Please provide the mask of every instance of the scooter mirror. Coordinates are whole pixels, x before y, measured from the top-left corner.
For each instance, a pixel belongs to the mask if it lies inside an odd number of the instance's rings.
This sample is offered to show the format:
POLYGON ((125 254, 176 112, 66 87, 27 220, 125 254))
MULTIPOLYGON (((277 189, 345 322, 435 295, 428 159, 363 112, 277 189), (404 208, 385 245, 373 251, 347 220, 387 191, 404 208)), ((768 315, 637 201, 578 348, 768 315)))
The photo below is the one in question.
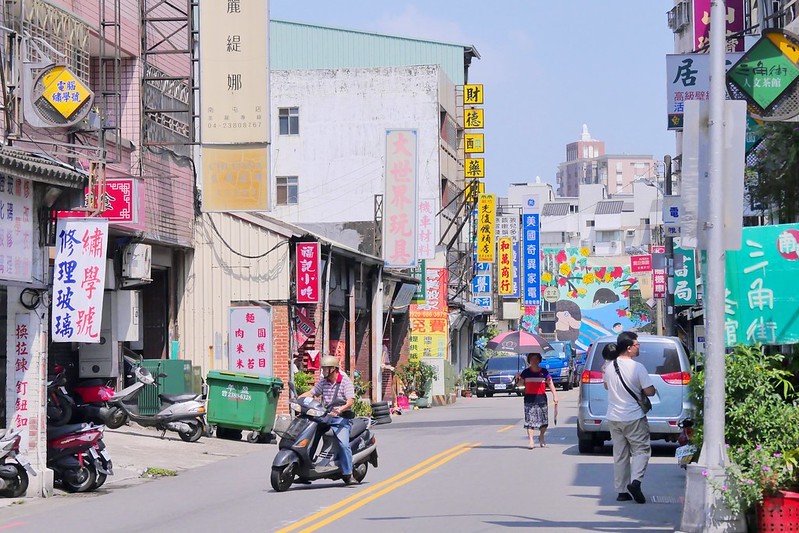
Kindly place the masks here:
POLYGON ((157 374, 157 377, 161 378, 165 378, 169 376, 168 375, 164 373, 161 373, 157 374))

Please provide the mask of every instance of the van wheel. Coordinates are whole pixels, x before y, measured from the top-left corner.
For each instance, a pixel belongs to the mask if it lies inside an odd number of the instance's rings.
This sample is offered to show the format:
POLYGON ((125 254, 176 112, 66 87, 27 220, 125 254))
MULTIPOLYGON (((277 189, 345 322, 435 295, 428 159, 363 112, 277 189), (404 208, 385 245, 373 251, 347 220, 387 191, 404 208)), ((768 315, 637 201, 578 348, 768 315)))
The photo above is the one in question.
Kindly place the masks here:
POLYGON ((477 393, 476 391, 476 396, 479 398, 483 398, 485 395, 485 393, 483 392, 478 391, 477 393))
POLYGON ((493 393, 486 392, 485 395, 485 396, 491 398, 489 397, 493 397, 493 393))
POLYGON ((577 431, 578 445, 578 451, 582 454, 586 454, 593 453, 595 445, 592 436, 587 434, 581 430, 578 425, 577 431))

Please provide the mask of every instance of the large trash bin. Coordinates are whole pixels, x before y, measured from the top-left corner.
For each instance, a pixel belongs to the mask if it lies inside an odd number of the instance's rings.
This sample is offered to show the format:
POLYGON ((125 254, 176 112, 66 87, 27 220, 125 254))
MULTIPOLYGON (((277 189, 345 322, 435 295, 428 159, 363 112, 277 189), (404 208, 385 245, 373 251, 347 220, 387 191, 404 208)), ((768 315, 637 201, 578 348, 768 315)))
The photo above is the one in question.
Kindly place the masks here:
POLYGON ((138 399, 139 412, 143 415, 152 416, 158 413, 161 409, 160 394, 178 395, 191 393, 193 389, 192 376, 192 366, 190 360, 165 360, 145 359, 140 363, 142 367, 148 370, 158 381, 158 386, 145 386, 138 399), (158 374, 165 374, 167 377, 159 377, 158 374))
POLYGON ((277 408, 277 400, 283 387, 283 381, 276 377, 211 370, 208 374, 206 380, 209 388, 207 410, 208 424, 217 426, 217 436, 223 436, 220 428, 234 431, 251 430, 247 437, 249 442, 270 442, 277 408))

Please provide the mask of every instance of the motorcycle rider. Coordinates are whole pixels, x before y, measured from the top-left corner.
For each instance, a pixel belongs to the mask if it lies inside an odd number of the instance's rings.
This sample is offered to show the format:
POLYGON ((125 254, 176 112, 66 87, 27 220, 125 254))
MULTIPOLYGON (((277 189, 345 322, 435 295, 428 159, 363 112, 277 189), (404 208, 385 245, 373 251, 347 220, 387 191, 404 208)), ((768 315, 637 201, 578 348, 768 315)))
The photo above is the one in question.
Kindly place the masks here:
POLYGON ((320 366, 320 377, 312 389, 300 395, 299 398, 312 397, 319 399, 326 406, 330 405, 334 400, 345 401, 343 405, 336 406, 330 412, 331 417, 330 424, 339 444, 338 458, 341 468, 343 482, 348 485, 354 483, 352 479, 352 452, 350 448, 350 431, 352 424, 351 417, 341 417, 342 414, 349 414, 355 400, 355 395, 353 382, 340 368, 340 363, 338 357, 327 355, 322 358, 320 366))

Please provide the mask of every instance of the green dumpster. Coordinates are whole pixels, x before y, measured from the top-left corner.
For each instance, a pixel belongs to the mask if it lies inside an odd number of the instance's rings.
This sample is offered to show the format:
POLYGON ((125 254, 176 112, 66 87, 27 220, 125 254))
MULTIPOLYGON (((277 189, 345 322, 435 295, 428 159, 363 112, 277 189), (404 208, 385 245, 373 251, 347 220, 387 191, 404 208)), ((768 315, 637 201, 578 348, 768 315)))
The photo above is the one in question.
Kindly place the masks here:
POLYGON ((207 408, 207 417, 208 423, 217 427, 217 436, 240 435, 240 430, 250 430, 247 440, 251 442, 269 442, 275 419, 278 398, 283 386, 283 381, 276 377, 211 370, 206 379, 209 390, 207 408))
POLYGON ((154 376, 158 382, 158 386, 146 386, 139 396, 138 403, 140 414, 150 416, 157 414, 161 409, 160 394, 178 395, 191 393, 193 389, 192 376, 192 366, 190 360, 167 360, 145 359, 140 364, 154 376), (158 374, 166 374, 166 377, 159 377, 158 374))

